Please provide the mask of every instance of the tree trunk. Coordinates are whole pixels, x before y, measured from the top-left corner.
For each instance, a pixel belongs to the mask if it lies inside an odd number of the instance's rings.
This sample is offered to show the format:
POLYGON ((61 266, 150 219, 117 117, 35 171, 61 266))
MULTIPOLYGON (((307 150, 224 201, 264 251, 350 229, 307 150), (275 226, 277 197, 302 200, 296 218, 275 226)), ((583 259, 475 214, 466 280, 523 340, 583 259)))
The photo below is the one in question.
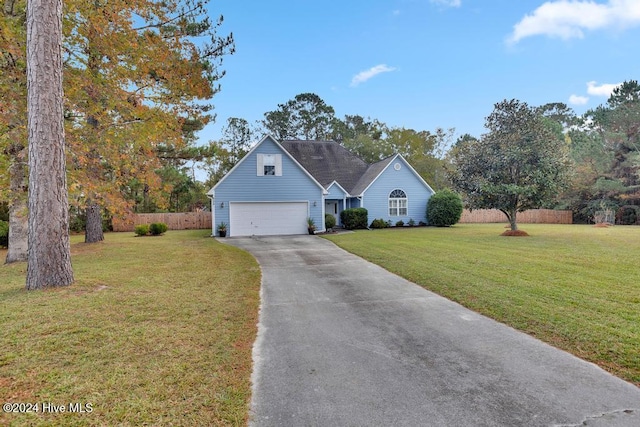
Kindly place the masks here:
POLYGON ((88 203, 86 210, 86 222, 85 243, 94 243, 99 242, 104 240, 104 237, 102 225, 102 218, 101 209, 99 205, 92 203, 88 203))
POLYGON ((509 210, 500 209, 501 212, 504 213, 508 220, 510 225, 511 230, 514 231, 518 230, 516 218, 517 214, 517 210, 513 209, 513 210, 509 209, 509 210))
POLYGON ((9 208, 9 220, 8 251, 5 261, 7 264, 17 262, 26 261, 28 254, 28 210, 26 197, 27 195, 26 177, 23 159, 15 158, 14 162, 10 168, 10 174, 11 202, 9 208))
POLYGON ((9 169, 10 186, 8 250, 5 263, 21 262, 27 260, 28 250, 27 232, 28 226, 27 186, 27 181, 25 165, 26 148, 23 143, 18 142, 13 144, 7 152, 10 156, 12 163, 9 169))
POLYGON ((18 262, 27 261, 28 253, 28 210, 26 200, 22 200, 18 203, 14 202, 9 209, 9 223, 8 246, 8 250, 5 262, 8 264, 18 262))
POLYGON ((514 208, 514 210, 508 212, 507 216, 510 224, 511 230, 511 231, 515 231, 518 230, 516 217, 517 219, 517 212, 514 208))
POLYGON ((27 0, 27 55, 29 171, 28 259, 26 285, 27 290, 69 285, 74 281, 70 255, 68 198, 66 182, 63 115, 62 64, 61 52, 62 36, 62 0, 27 0))

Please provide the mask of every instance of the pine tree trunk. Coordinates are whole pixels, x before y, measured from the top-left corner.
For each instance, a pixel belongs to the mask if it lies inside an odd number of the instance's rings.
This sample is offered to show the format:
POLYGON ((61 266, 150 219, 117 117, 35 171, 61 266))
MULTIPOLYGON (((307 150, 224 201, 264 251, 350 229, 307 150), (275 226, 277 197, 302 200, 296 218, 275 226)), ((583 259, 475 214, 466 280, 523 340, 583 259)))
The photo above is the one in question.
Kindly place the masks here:
POLYGON ((18 262, 27 261, 28 251, 28 210, 26 198, 15 198, 12 202, 9 208, 9 223, 8 246, 8 250, 5 262, 8 264, 18 262))
POLYGON ((27 261, 28 253, 28 210, 26 201, 20 201, 20 203, 14 203, 10 206, 9 215, 8 253, 4 262, 8 264, 18 262, 27 261))
POLYGON ((5 263, 11 263, 25 261, 27 260, 28 250, 27 232, 28 226, 27 188, 27 181, 25 164, 26 148, 22 143, 18 142, 13 144, 7 152, 12 159, 12 163, 9 169, 10 183, 9 225, 8 244, 8 250, 5 263))
POLYGON ((89 203, 86 209, 86 222, 85 243, 94 243, 99 242, 104 240, 104 237, 102 225, 102 217, 100 205, 89 203))
POLYGON ((61 52, 62 34, 62 0, 27 0, 27 52, 29 175, 28 258, 26 288, 30 290, 69 285, 74 281, 70 255, 68 198, 66 182, 63 115, 62 64, 61 52))

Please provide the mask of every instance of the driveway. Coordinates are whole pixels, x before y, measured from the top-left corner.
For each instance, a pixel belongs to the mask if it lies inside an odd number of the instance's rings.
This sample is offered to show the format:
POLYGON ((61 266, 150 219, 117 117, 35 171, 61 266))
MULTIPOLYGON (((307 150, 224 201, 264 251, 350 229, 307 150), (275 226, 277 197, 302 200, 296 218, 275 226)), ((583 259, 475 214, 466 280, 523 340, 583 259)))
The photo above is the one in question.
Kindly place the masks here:
POLYGON ((314 236, 227 238, 226 243, 245 249, 255 256, 262 269, 262 302, 258 338, 254 347, 253 399, 251 405, 251 426, 640 426, 640 389, 611 375, 593 365, 460 306, 340 249, 330 242, 314 236))

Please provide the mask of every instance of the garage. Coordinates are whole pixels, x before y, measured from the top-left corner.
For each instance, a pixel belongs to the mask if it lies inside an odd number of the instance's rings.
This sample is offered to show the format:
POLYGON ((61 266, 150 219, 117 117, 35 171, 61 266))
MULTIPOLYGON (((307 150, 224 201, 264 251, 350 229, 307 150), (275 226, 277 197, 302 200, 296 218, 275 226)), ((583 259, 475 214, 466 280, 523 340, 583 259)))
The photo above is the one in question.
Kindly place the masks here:
POLYGON ((272 235, 307 234, 308 202, 229 202, 230 216, 230 236, 272 235))

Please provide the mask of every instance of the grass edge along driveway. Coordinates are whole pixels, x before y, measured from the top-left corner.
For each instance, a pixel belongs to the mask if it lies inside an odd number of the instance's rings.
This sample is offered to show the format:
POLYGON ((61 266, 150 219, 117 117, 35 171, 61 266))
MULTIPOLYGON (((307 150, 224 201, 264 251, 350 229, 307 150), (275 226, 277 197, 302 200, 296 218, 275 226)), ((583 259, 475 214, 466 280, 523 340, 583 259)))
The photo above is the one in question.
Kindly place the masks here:
POLYGON ((640 282, 638 278, 638 257, 640 253, 640 227, 624 226, 597 228, 586 225, 556 225, 524 224, 520 227, 529 233, 531 237, 501 237, 504 224, 459 224, 450 228, 412 228, 358 231, 354 233, 325 236, 337 245, 425 288, 591 362, 632 383, 640 386, 640 282))
POLYGON ((0 401, 39 404, 39 412, 17 414, 0 412, 0 425, 243 425, 247 423, 250 396, 251 350, 256 334, 259 301, 260 271, 254 259, 247 253, 209 238, 210 231, 169 231, 161 237, 134 237, 134 233, 108 233, 101 244, 83 244, 83 236, 72 236, 72 260, 76 282, 67 288, 28 292, 24 290, 26 263, 0 267, 0 401), (65 406, 66 413, 43 413, 43 403, 50 404, 47 408, 65 406), (69 413, 69 404, 81 404, 85 413, 69 413))

